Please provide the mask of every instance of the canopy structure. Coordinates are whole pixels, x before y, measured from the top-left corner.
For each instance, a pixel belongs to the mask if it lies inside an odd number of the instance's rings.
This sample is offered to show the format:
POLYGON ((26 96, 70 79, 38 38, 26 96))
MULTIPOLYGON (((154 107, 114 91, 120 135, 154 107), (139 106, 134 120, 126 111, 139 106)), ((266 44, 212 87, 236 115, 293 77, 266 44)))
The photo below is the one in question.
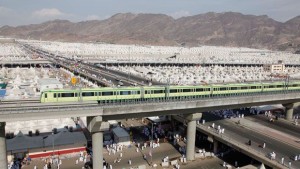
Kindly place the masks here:
POLYGON ((82 144, 82 145, 86 144, 86 139, 83 133, 81 132, 70 132, 66 129, 63 130, 59 132, 60 133, 49 135, 46 139, 45 137, 44 144, 45 142, 45 147, 49 147, 54 145, 55 146, 65 145, 78 144, 82 144))
POLYGON ((16 152, 30 149, 43 147, 43 141, 41 136, 30 137, 25 135, 20 131, 16 136, 16 137, 7 140, 7 151, 9 151, 16 152))
POLYGON ((117 143, 125 145, 130 145, 130 137, 127 131, 124 129, 120 127, 117 127, 112 130, 113 132, 114 138, 114 142, 117 143))

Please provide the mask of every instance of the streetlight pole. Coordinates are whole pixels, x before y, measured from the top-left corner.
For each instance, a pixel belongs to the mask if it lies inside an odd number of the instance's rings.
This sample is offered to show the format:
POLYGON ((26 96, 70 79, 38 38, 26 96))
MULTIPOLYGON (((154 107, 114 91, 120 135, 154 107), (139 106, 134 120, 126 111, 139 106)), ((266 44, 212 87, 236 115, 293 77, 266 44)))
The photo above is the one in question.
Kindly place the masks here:
POLYGON ((152 139, 151 143, 153 143, 149 145, 151 145, 150 150, 150 154, 149 154, 151 157, 151 166, 153 162, 153 157, 152 159, 153 153, 152 155, 153 151, 153 146, 154 138, 153 140, 154 130, 153 125, 156 123, 152 122, 151 121, 152 127, 152 139))
POLYGON ((152 144, 150 144, 151 146, 150 150, 151 154, 151 166, 152 164, 152 159, 153 161, 152 155, 153 143, 153 135, 154 131, 153 126, 153 122, 151 123, 152 125, 152 141, 151 142, 152 144))
POLYGON ((53 151, 52 156, 54 156, 54 130, 52 133, 52 145, 53 151))

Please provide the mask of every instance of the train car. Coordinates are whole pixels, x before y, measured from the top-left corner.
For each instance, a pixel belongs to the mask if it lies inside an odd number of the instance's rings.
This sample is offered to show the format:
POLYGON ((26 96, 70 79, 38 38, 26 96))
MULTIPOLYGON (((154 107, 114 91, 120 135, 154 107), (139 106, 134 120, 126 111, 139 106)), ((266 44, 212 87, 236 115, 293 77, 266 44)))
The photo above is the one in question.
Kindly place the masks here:
POLYGON ((243 83, 239 84, 232 84, 216 85, 212 85, 213 93, 212 91, 212 96, 232 95, 237 95, 251 93, 257 93, 262 92, 262 84, 260 83, 243 83))
POLYGON ((166 92, 168 93, 167 96, 168 97, 172 98, 181 97, 209 97, 211 93, 211 86, 169 86, 166 92))
POLYGON ((272 83, 262 83, 263 91, 264 92, 274 92, 281 91, 285 90, 286 86, 283 82, 274 82, 272 83))
POLYGON ((84 101, 96 101, 100 102, 111 101, 116 101, 136 99, 141 99, 142 97, 141 88, 137 87, 128 87, 116 88, 112 88, 106 87, 108 88, 86 88, 79 90, 80 89, 74 90, 63 90, 65 89, 57 90, 51 90, 43 91, 40 98, 41 102, 65 102, 84 101))
POLYGON ((59 90, 51 90, 43 91, 41 95, 40 100, 42 103, 45 102, 67 102, 76 101, 80 101, 78 95, 79 97, 79 91, 77 90, 65 90, 61 89, 59 90))
POLYGON ((300 91, 300 81, 296 82, 290 82, 287 84, 285 84, 286 88, 286 90, 290 90, 293 91, 297 90, 300 91))
POLYGON ((166 96, 166 87, 158 86, 144 86, 146 87, 142 87, 143 93, 143 99, 158 98, 165 98, 166 96))

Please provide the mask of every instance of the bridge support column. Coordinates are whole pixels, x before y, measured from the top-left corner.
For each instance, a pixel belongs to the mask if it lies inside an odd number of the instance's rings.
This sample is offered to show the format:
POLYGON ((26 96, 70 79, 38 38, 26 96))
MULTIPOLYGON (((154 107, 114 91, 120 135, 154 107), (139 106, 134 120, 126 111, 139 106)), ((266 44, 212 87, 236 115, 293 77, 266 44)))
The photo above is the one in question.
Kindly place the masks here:
POLYGON ((286 120, 292 120, 293 118, 294 103, 289 103, 291 104, 286 104, 282 105, 286 108, 285 114, 286 112, 286 117, 285 115, 286 120))
POLYGON ((213 143, 213 151, 215 155, 218 151, 218 144, 219 144, 217 140, 214 138, 213 143))
POLYGON ((92 142, 93 148, 92 146, 93 154, 93 169, 103 169, 103 131, 109 130, 109 123, 103 121, 101 116, 98 116, 94 117, 87 117, 87 125, 88 129, 92 134, 92 142))
POLYGON ((8 164, 7 161, 6 146, 5 130, 5 122, 0 122, 0 169, 7 169, 8 164))
POLYGON ((196 120, 197 120, 201 119, 202 115, 202 113, 196 113, 188 115, 185 117, 188 122, 187 127, 187 143, 186 154, 187 160, 191 161, 195 159, 195 148, 196 130, 196 120))
POLYGON ((101 132, 92 133, 92 140, 93 148, 92 146, 93 154, 93 169, 103 169, 103 161, 102 163, 103 159, 103 132, 99 131, 101 132))

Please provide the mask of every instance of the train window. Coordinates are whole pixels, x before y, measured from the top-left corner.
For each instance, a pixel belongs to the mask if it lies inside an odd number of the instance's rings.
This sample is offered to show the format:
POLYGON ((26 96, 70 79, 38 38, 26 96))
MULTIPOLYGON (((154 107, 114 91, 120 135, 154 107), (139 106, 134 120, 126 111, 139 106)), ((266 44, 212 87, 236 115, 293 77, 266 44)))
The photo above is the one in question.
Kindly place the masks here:
POLYGON ((75 93, 75 97, 78 97, 78 93, 75 93))
POLYGON ((220 91, 224 91, 227 90, 226 87, 222 87, 221 89, 220 87, 220 91))
POLYGON ((145 93, 146 94, 151 94, 151 91, 150 90, 146 90, 145 93))
POLYGON ((177 89, 170 89, 170 93, 177 93, 177 89))
POLYGON ((61 97, 74 97, 74 93, 61 93, 61 97))
POLYGON ((269 88, 275 88, 275 86, 270 85, 269 88))
POLYGON ((191 92, 191 89, 183 89, 183 92, 191 92))
POLYGON ((88 96, 94 96, 95 95, 94 92, 83 92, 82 95, 83 97, 88 96))
POLYGON ((113 92, 102 92, 102 96, 109 96, 114 95, 113 92))
POLYGON ((196 88, 196 92, 201 92, 205 90, 202 88, 196 88))
POLYGON ((256 89, 258 87, 254 86, 251 86, 251 89, 256 89))
POLYGON ((101 92, 98 92, 98 96, 101 96, 101 92))
POLYGON ((47 93, 45 93, 45 98, 47 98, 47 93))
POLYGON ((131 91, 132 96, 133 95, 140 94, 140 91, 131 91))
POLYGON ((298 84, 294 84, 291 86, 295 87, 298 87, 298 84))
POLYGON ((120 91, 120 95, 131 95, 131 91, 120 91))
POLYGON ((54 94, 54 98, 57 98, 57 94, 55 92, 54 94))
POLYGON ((247 87, 241 87, 242 90, 247 90, 249 88, 247 87))
POLYGON ((155 95, 156 94, 164 93, 163 90, 153 90, 155 95))
POLYGON ((235 87, 231 87, 231 90, 237 90, 239 88, 235 87))

